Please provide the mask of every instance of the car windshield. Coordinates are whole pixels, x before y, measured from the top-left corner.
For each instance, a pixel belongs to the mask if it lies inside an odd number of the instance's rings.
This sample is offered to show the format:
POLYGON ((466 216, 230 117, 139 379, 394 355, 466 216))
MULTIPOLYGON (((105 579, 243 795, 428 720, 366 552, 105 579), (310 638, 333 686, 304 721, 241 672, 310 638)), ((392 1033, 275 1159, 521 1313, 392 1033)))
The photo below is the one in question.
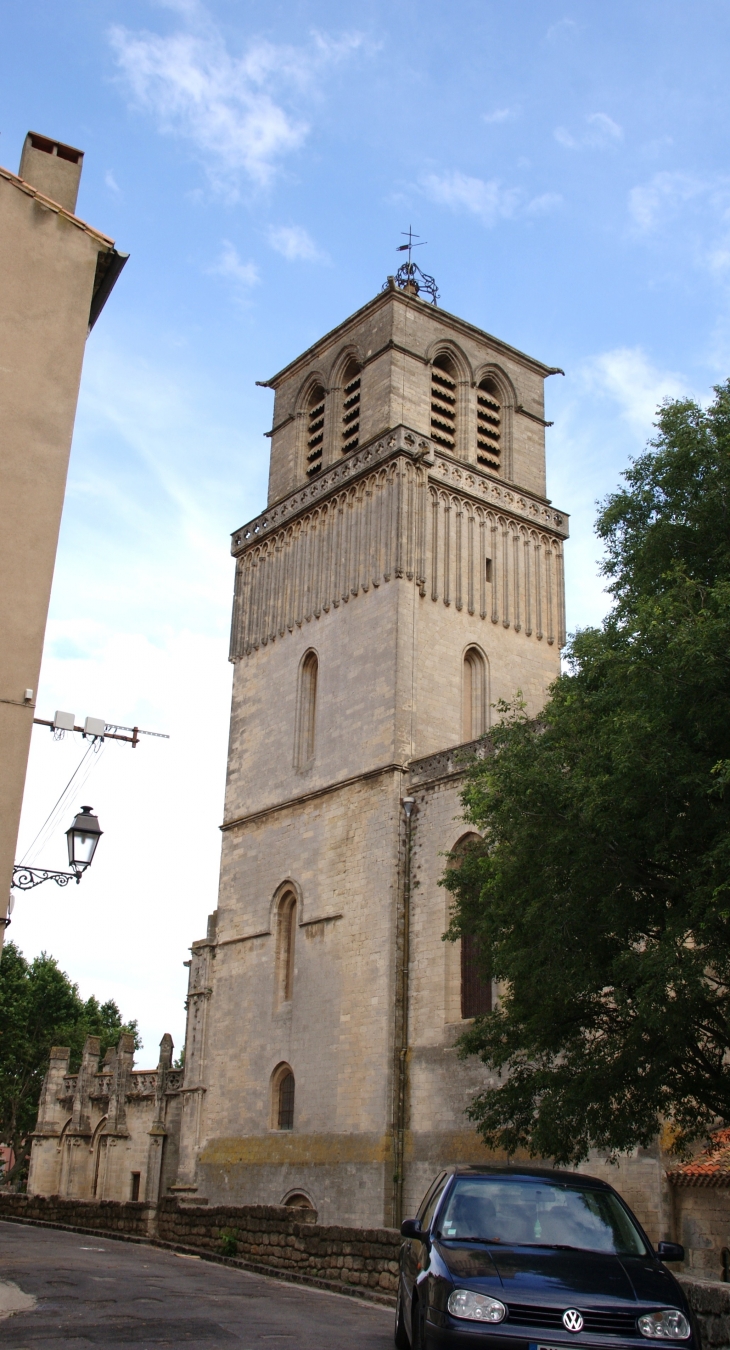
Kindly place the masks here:
POLYGON ((610 1192, 572 1183, 568 1185, 496 1177, 457 1178, 444 1211, 439 1217, 438 1230, 443 1239, 480 1241, 510 1245, 524 1245, 578 1249, 620 1255, 642 1256, 646 1254, 645 1244, 630 1217, 615 1195, 610 1192))

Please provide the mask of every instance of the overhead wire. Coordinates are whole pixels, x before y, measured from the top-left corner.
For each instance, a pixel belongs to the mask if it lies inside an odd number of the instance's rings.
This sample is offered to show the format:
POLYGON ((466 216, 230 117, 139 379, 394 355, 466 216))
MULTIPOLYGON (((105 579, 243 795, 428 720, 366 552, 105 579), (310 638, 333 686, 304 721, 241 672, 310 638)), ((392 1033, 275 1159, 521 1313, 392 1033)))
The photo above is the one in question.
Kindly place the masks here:
MULTIPOLYGON (((88 763, 86 772, 78 783, 74 781, 88 759, 90 754, 96 748, 96 743, 93 739, 89 744, 71 777, 29 846, 25 851, 21 865, 29 865, 33 862, 32 853, 36 858, 55 829, 59 819, 68 805, 67 798, 72 788, 76 792, 80 791, 87 780, 96 761, 92 760, 88 763)), ((103 754, 104 746, 99 753, 103 754)))

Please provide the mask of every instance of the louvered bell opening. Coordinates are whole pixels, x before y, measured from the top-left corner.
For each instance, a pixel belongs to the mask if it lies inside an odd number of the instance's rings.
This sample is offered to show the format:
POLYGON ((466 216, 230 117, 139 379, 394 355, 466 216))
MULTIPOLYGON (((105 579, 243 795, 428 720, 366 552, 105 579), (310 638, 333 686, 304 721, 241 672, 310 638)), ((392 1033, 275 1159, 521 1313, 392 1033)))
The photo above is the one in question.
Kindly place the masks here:
POLYGON ((311 395, 308 412, 307 441, 307 476, 312 477, 322 469, 322 461, 324 434, 325 393, 321 387, 317 387, 311 395))
POLYGON ((434 363, 431 374, 431 438, 452 453, 456 451, 456 383, 452 364, 447 357, 438 357, 434 363))
POLYGON ((342 438, 341 449, 345 453, 357 447, 359 443, 360 417, 360 395, 361 379, 358 367, 353 363, 346 370, 343 397, 342 430, 341 434, 342 438))
POLYGON ((487 468, 498 471, 500 467, 502 421, 501 416, 501 405, 496 387, 491 380, 482 380, 477 390, 477 462, 487 468))

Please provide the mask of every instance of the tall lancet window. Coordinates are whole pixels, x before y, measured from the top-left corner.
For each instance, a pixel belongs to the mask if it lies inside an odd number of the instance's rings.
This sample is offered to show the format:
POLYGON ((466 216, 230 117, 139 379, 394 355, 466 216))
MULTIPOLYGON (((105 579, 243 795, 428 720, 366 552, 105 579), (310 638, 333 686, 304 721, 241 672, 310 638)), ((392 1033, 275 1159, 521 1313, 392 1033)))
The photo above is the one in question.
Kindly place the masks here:
POLYGON ((357 363, 353 358, 348 364, 343 377, 343 391, 341 445, 343 454, 357 447, 359 443, 360 421, 360 396, 361 382, 360 369, 357 363))
POLYGON ((454 455, 456 451, 457 397, 456 368, 452 360, 444 353, 435 358, 431 371, 431 437, 454 455))
POLYGON ((315 652, 309 650, 300 663, 297 708, 294 762, 297 769, 304 769, 313 761, 315 753, 316 713, 318 677, 318 659, 315 652))
POLYGON ((488 709, 487 668, 485 659, 481 651, 475 647, 470 647, 465 654, 463 664, 463 723, 462 734, 464 742, 474 740, 486 733, 488 725, 488 709))
POLYGON ((477 389, 477 462, 494 471, 499 471, 501 464, 502 434, 502 408, 498 388, 493 379, 485 378, 480 383, 477 389))
POLYGON ((291 1001, 293 992, 297 906, 296 895, 288 890, 280 900, 277 915, 276 942, 276 962, 277 1006, 291 1001))
POLYGON ((316 385, 309 396, 307 407, 307 476, 312 477, 322 469, 323 457, 325 402, 325 391, 321 385, 316 385))

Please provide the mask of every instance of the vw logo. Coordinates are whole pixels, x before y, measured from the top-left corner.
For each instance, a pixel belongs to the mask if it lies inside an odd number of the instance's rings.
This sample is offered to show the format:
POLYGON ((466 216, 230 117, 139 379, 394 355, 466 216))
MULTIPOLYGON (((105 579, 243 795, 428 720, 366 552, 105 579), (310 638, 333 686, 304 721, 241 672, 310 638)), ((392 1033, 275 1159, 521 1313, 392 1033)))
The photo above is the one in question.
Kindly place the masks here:
POLYGON ((564 1312, 562 1320, 565 1327, 569 1332, 577 1333, 581 1331, 584 1324, 584 1320, 580 1312, 575 1309, 569 1309, 564 1312))

